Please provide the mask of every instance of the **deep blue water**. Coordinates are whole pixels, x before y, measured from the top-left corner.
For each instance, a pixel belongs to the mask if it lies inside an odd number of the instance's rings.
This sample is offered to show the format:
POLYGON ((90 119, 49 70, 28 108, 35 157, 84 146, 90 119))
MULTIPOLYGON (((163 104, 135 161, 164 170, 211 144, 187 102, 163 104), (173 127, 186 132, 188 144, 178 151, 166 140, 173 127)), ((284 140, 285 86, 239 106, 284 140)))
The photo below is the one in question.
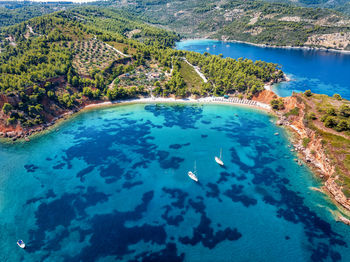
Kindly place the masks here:
POLYGON ((106 108, 82 113, 60 126, 58 130, 37 138, 28 143, 0 146, 0 261, 123 261, 346 261, 350 261, 350 227, 333 220, 331 211, 336 209, 322 194, 310 189, 319 185, 307 168, 298 166, 294 161, 283 130, 271 123, 273 119, 267 114, 251 109, 218 105, 145 105, 141 104, 106 108), (199 183, 195 183, 187 175, 188 170, 193 170, 195 160, 199 183), (221 147, 223 152, 224 169, 214 163, 214 156, 219 154, 221 147), (22 250, 16 244, 17 239, 23 239, 29 248, 22 250))
POLYGON ((274 90, 281 96, 289 96, 294 91, 298 92, 310 89, 314 92, 322 94, 326 94, 331 96, 335 93, 338 93, 345 98, 350 99, 350 80, 349 76, 350 68, 350 54, 339 53, 327 51, 313 50, 288 49, 276 48, 260 47, 239 43, 234 43, 212 40, 188 40, 177 43, 177 48, 180 49, 199 52, 201 53, 208 52, 212 54, 223 54, 224 57, 231 57, 236 59, 241 57, 256 60, 261 60, 276 63, 282 66, 282 70, 294 81, 279 84, 274 90))

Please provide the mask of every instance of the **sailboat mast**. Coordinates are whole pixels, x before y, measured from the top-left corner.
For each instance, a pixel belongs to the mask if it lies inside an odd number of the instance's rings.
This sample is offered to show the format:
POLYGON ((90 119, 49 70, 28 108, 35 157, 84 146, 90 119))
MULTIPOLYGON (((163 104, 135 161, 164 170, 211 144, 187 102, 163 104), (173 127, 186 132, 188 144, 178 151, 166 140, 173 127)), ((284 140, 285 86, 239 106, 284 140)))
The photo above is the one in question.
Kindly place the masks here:
POLYGON ((220 150, 220 159, 222 159, 222 147, 220 150))

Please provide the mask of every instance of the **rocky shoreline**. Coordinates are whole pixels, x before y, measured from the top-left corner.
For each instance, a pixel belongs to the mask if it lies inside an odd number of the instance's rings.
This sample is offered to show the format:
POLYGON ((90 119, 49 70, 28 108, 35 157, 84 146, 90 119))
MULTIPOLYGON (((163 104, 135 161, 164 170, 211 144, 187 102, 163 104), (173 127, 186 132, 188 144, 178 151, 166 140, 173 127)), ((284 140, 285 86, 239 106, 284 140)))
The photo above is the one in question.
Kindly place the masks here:
POLYGON ((60 120, 64 119, 69 116, 80 111, 80 109, 75 109, 73 110, 65 113, 52 119, 50 122, 39 125, 32 128, 24 129, 18 131, 14 131, 0 132, 0 137, 14 142, 20 139, 24 139, 26 141, 30 141, 29 137, 35 134, 37 134, 46 130, 53 126, 60 120))
POLYGON ((293 106, 297 105, 301 109, 299 112, 299 116, 290 121, 281 111, 276 113, 278 120, 276 121, 276 125, 283 126, 292 132, 291 140, 293 145, 292 150, 298 153, 298 158, 314 171, 312 172, 317 175, 323 182, 323 186, 321 192, 329 196, 332 201, 338 206, 338 208, 344 215, 340 213, 336 215, 335 219, 348 225, 350 225, 350 220, 344 216, 349 216, 350 212, 350 199, 347 198, 342 191, 340 185, 339 187, 332 176, 335 172, 335 167, 327 156, 322 144, 322 138, 317 136, 315 132, 304 125, 303 121, 305 114, 303 106, 297 103, 296 99, 293 97, 288 97, 284 100, 294 100, 293 106), (303 138, 309 138, 310 140, 305 148, 303 144, 303 138))
POLYGON ((321 47, 305 46, 280 46, 274 45, 260 44, 243 41, 235 40, 221 40, 217 39, 220 41, 230 42, 237 43, 241 43, 249 45, 251 45, 264 48, 273 48, 286 49, 305 50, 312 51, 316 51, 333 52, 346 54, 350 54, 350 52, 349 50, 337 49, 321 47))
POLYGON ((185 38, 181 40, 190 40, 188 41, 195 40, 210 40, 221 41, 231 43, 238 43, 259 47, 264 48, 268 48, 289 49, 300 50, 317 51, 332 52, 346 54, 350 54, 350 50, 336 49, 322 47, 302 46, 283 46, 271 45, 254 43, 245 41, 235 40, 229 40, 225 38, 220 39, 214 38, 185 38))

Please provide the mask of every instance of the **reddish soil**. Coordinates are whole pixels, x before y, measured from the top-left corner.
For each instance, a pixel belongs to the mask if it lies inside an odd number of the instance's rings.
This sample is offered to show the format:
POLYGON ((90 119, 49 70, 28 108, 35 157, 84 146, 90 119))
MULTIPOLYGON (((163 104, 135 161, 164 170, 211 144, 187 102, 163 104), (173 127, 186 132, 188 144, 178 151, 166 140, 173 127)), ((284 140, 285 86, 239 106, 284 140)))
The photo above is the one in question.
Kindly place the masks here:
POLYGON ((252 100, 258 101, 263 103, 270 104, 271 100, 278 98, 278 96, 272 91, 268 90, 264 90, 253 96, 252 100))

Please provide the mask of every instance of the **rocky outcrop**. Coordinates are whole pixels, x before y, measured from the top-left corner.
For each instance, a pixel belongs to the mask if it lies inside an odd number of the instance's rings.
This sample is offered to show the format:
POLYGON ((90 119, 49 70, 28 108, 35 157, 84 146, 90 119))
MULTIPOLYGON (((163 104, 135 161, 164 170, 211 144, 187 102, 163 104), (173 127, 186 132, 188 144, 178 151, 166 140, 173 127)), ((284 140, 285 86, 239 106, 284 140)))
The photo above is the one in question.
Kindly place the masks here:
MULTIPOLYGON (((294 135, 292 139, 293 140, 294 150, 298 152, 299 157, 309 166, 315 171, 324 182, 324 191, 328 193, 335 202, 340 205, 348 211, 350 211, 350 200, 344 194, 341 187, 336 183, 335 170, 335 166, 327 156, 324 146, 322 143, 322 138, 316 134, 316 132, 304 125, 305 110, 305 106, 303 102, 298 102, 296 97, 291 96, 291 97, 284 98, 285 106, 285 110, 277 113, 279 119, 275 124, 287 126, 292 131, 294 135), (284 114, 295 107, 299 107, 299 115, 295 116, 285 117, 284 114), (305 148, 302 141, 307 138, 308 143, 305 148)), ((350 225, 350 220, 344 217, 339 215, 338 220, 350 225)))
POLYGON ((325 189, 334 199, 334 200, 346 209, 350 211, 350 199, 347 199, 347 198, 342 191, 342 189, 335 181, 333 177, 330 177, 325 183, 325 189))
POLYGON ((270 104, 271 100, 272 100, 278 97, 273 91, 269 90, 264 90, 258 93, 253 96, 252 100, 267 104, 270 104))
POLYGON ((345 224, 350 225, 350 219, 348 219, 341 215, 338 215, 337 220, 344 223, 345 224))
POLYGON ((294 133, 293 140, 294 145, 295 149, 303 160, 318 171, 320 177, 326 179, 332 176, 336 168, 333 166, 325 153, 324 148, 321 141, 322 139, 312 130, 305 126, 304 122, 305 112, 305 106, 303 102, 298 102, 296 97, 291 96, 291 97, 284 98, 285 109, 281 112, 277 113, 280 119, 275 123, 277 124, 287 126, 294 133), (284 114, 297 107, 299 111, 298 117, 293 115, 287 118, 284 114), (303 144, 303 139, 308 139, 307 145, 303 144))
MULTIPOLYGON (((21 114, 25 116, 25 118, 30 119, 30 117, 25 112, 18 109, 18 105, 21 101, 20 96, 10 93, 8 94, 0 94, 0 137, 15 141, 15 140, 28 137, 33 134, 44 130, 55 124, 57 120, 63 118, 68 115, 78 111, 82 108, 89 104, 94 103, 102 102, 102 100, 91 100, 87 97, 82 98, 75 104, 71 108, 67 108, 55 100, 52 100, 46 96, 42 96, 40 103, 43 107, 41 114, 44 123, 29 127, 22 125, 19 120, 11 124, 8 120, 11 116, 11 114, 21 114), (14 109, 10 113, 6 114, 3 112, 2 108, 5 103, 11 104, 14 109)), ((62 91, 65 86, 65 80, 64 76, 48 79, 49 82, 54 82, 58 91, 62 91)), ((33 89, 31 86, 24 90, 26 95, 32 95, 33 89)), ((44 87, 44 83, 40 83, 40 86, 44 87)))

